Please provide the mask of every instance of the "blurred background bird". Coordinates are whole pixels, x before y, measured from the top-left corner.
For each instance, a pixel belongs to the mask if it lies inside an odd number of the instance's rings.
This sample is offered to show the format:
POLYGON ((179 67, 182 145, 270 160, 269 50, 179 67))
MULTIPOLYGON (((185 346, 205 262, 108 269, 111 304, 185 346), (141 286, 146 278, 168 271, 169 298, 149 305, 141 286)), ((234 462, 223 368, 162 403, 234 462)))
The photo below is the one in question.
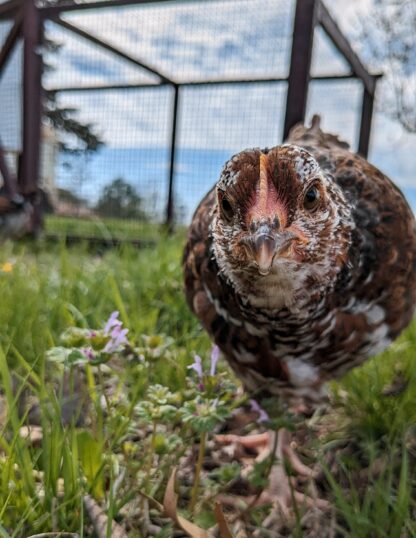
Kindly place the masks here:
MULTIPOLYGON (((285 407, 295 413, 311 413, 325 398, 327 381, 338 378, 388 346, 408 324, 413 317, 416 294, 416 237, 414 216, 399 189, 382 173, 363 158, 349 151, 347 144, 321 130, 319 117, 315 116, 309 128, 299 125, 294 128, 285 144, 269 149, 249 149, 235 155, 225 164, 217 183, 201 202, 193 217, 184 254, 185 289, 189 305, 244 385, 245 389, 259 399, 264 395, 275 395, 285 407)), ((293 499, 309 503, 313 501, 296 491, 292 496, 291 486, 282 466, 282 458, 289 458, 295 471, 313 477, 313 472, 304 466, 292 449, 288 432, 282 429, 276 434, 269 434, 269 443, 277 457, 264 500, 275 500, 283 510, 288 510, 293 499)), ((253 440, 241 438, 237 442, 253 444, 253 440)), ((264 435, 257 441, 264 444, 264 435)))
POLYGON ((29 233, 31 226, 31 220, 33 213, 33 207, 31 202, 18 194, 11 197, 6 193, 4 189, 0 189, 0 241, 3 241, 7 239, 17 239, 29 233))

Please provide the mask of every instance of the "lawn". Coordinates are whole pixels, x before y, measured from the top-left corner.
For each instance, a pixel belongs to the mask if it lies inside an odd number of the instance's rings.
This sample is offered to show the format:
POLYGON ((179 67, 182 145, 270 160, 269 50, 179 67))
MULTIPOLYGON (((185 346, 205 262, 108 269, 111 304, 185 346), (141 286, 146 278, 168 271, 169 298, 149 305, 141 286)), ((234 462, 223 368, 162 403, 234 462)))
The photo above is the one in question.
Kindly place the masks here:
POLYGON ((157 239, 164 230, 163 226, 150 222, 134 219, 106 218, 90 217, 92 218, 68 217, 53 215, 47 215, 45 218, 45 231, 47 235, 49 234, 57 235, 62 237, 67 236, 94 237, 104 240, 110 240, 114 238, 126 241, 133 240, 147 241, 157 239))
MULTIPOLYGON (((187 536, 220 536, 371 537, 398 538, 416 536, 416 426, 416 323, 388 351, 332 385, 330 403, 307 421, 291 420, 303 461, 322 468, 320 479, 304 486, 332 503, 328 512, 298 506, 292 518, 278 517, 270 530, 264 522, 274 507, 215 507, 215 499, 242 491, 257 494, 265 484, 265 465, 256 465, 247 473, 240 472, 247 462, 216 445, 214 433, 264 431, 239 384, 223 360, 212 373, 211 343, 187 308, 183 295, 180 261, 183 236, 178 235, 141 250, 126 246, 94 256, 87 248, 29 244, 3 245, 0 255, 0 376, 2 389, 0 403, 0 537, 28 537, 33 535, 95 537, 187 536), (195 355, 202 357, 203 377, 199 378, 195 355), (177 507, 173 491, 172 470, 176 468, 177 507)), ((291 418, 277 413, 271 418, 273 425, 291 418)))

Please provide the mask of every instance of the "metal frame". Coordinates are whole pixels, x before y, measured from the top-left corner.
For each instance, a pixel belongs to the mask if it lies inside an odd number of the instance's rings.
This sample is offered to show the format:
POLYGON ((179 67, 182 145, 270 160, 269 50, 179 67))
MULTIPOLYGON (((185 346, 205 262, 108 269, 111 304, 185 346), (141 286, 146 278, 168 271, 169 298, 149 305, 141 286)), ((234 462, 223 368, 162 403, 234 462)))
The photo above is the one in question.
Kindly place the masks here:
POLYGON ((304 121, 306 109, 309 83, 314 33, 317 16, 317 9, 320 3, 313 0, 297 0, 295 12, 291 56, 286 105, 286 110, 284 124, 283 138, 286 139, 291 128, 296 124, 304 121))
MULTIPOLYGON (((321 0, 296 0, 290 70, 288 77, 242 78, 178 81, 164 74, 154 67, 60 17, 67 12, 104 9, 155 3, 174 2, 178 0, 100 0, 88 3, 69 2, 65 4, 37 7, 34 0, 11 0, 0 5, 0 21, 14 19, 14 24, 0 52, 0 76, 20 35, 24 41, 24 89, 23 154, 19 174, 19 188, 25 194, 36 192, 39 172, 40 138, 42 89, 41 85, 42 63, 40 48, 42 43, 44 21, 49 20, 114 55, 157 77, 158 81, 138 84, 121 84, 52 88, 44 91, 58 92, 107 91, 169 86, 173 88, 171 115, 170 166, 168 178, 168 198, 166 210, 166 224, 172 230, 174 215, 174 184, 177 129, 180 110, 180 91, 182 87, 237 84, 284 83, 288 85, 284 126, 284 139, 295 124, 304 121, 308 95, 309 82, 314 79, 327 81, 356 78, 363 82, 363 99, 358 150, 364 157, 368 155, 374 99, 377 80, 379 76, 369 73, 333 19, 321 0), (314 30, 318 23, 347 61, 352 73, 341 75, 310 77, 310 71, 314 30)), ((5 183, 13 184, 12 176, 9 172, 0 145, 0 164, 5 183)), ((185 2, 193 2, 197 0, 179 0, 185 2)))
POLYGON ((41 78, 43 69, 41 47, 43 39, 43 24, 33 0, 23 0, 23 23, 22 32, 24 49, 23 55, 23 147, 21 163, 18 176, 20 191, 25 195, 31 195, 37 192, 40 164, 40 148, 42 113, 42 93, 41 78))

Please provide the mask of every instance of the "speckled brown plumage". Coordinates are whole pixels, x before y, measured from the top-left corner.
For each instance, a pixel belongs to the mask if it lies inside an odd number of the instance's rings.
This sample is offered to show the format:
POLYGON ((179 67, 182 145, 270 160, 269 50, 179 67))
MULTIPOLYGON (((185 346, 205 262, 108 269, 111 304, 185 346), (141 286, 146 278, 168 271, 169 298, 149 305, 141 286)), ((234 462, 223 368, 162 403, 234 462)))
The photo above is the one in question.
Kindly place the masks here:
POLYGON ((263 390, 279 396, 287 403, 320 401, 325 381, 338 377, 388 346, 408 324, 413 316, 416 291, 416 237, 414 216, 400 191, 387 177, 361 157, 350 152, 347 145, 332 135, 323 133, 316 119, 310 129, 299 125, 293 129, 287 143, 275 148, 246 150, 234 156, 226 164, 216 185, 202 200, 193 218, 184 255, 185 288, 189 305, 249 391, 263 390))

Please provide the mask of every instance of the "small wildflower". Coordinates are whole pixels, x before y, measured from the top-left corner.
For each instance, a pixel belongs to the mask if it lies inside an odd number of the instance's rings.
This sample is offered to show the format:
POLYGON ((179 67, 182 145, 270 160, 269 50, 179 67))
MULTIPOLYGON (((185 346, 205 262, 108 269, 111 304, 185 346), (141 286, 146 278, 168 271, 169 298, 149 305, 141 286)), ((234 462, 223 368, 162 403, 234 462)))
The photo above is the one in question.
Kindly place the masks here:
POLYGON ((211 356, 210 376, 215 376, 217 363, 219 359, 219 355, 220 351, 218 347, 219 346, 214 345, 212 349, 211 356))
POLYGON ((104 347, 103 352, 107 353, 111 353, 115 351, 122 345, 128 343, 126 336, 128 332, 128 329, 122 329, 120 324, 113 329, 111 333, 111 338, 104 347))
POLYGON ((195 358, 195 362, 189 366, 188 365, 188 369, 193 369, 197 374, 200 380, 202 380, 203 376, 202 361, 201 357, 199 355, 195 355, 194 360, 195 358))
POLYGON ((270 420, 269 416, 266 411, 262 408, 256 400, 252 399, 250 400, 251 410, 258 413, 258 422, 262 423, 267 421, 270 420))
POLYGON ((86 348, 81 349, 82 352, 88 360, 93 360, 95 359, 95 355, 93 349, 90 347, 86 348))
POLYGON ((112 329, 117 326, 121 326, 122 322, 118 319, 119 313, 119 311, 113 311, 108 319, 104 328, 104 333, 109 336, 111 329, 112 329))
POLYGON ((122 322, 118 319, 119 313, 118 311, 113 311, 110 316, 105 325, 104 329, 104 333, 106 336, 110 336, 110 340, 106 344, 102 351, 105 353, 112 353, 116 351, 121 345, 129 343, 126 337, 129 329, 122 329, 122 322))
POLYGON ((6 263, 2 264, 1 269, 2 272, 8 273, 12 272, 13 268, 13 264, 10 262, 4 262, 6 263))

